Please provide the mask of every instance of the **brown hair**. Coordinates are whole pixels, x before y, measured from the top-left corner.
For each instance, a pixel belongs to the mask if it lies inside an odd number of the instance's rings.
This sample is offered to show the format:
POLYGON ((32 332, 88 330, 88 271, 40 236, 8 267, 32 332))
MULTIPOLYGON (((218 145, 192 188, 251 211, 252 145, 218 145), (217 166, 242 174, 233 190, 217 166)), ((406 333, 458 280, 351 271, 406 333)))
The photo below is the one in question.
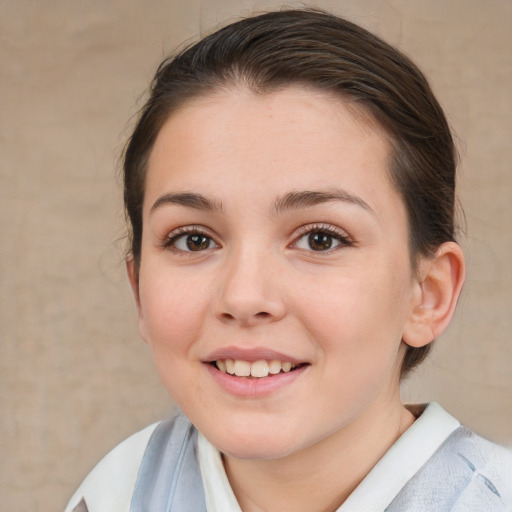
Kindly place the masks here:
MULTIPOLYGON (((124 153, 124 202, 131 229, 130 240, 132 256, 136 265, 140 264, 142 229, 142 211, 147 161, 159 131, 168 117, 187 101, 230 86, 244 85, 260 95, 290 85, 300 85, 331 93, 354 102, 370 114, 387 132, 392 147, 389 171, 394 184, 404 201, 408 217, 410 253, 413 269, 418 255, 429 255, 444 242, 454 240, 454 228, 456 151, 447 121, 423 74, 405 55, 361 27, 333 15, 318 10, 284 10, 245 19, 227 26, 208 36, 174 57, 165 60, 158 69, 151 86, 149 98, 144 106, 124 153)), ((408 347, 402 367, 402 377, 423 360, 431 349, 429 345, 419 348, 408 347)))

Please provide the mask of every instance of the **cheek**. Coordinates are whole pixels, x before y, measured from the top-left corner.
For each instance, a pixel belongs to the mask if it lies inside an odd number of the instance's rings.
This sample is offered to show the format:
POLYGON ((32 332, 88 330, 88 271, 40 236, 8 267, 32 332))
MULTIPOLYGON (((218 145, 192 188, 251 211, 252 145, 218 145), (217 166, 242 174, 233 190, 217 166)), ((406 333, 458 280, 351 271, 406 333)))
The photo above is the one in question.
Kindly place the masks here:
POLYGON ((367 358, 374 354, 380 358, 384 353, 396 351, 400 344, 402 330, 406 320, 409 301, 407 276, 392 271, 381 265, 379 272, 363 265, 360 269, 352 268, 341 274, 328 276, 320 281, 316 280, 300 290, 301 295, 310 299, 301 303, 301 311, 297 314, 303 319, 314 340, 325 350, 340 352, 355 357, 367 358))
POLYGON ((202 327, 202 321, 208 306, 203 289, 199 280, 193 279, 180 279, 179 275, 162 272, 154 267, 151 272, 141 275, 140 299, 141 305, 141 330, 145 334, 144 338, 150 345, 153 351, 165 351, 170 353, 165 356, 171 356, 173 352, 179 352, 188 349, 202 327))
POLYGON ((206 302, 200 288, 186 285, 173 277, 173 281, 163 278, 162 274, 157 273, 153 276, 146 276, 145 286, 141 287, 140 295, 142 312, 141 331, 145 330, 145 339, 149 346, 154 364, 162 382, 170 395, 182 410, 196 397, 201 397, 200 380, 195 376, 198 369, 194 355, 195 343, 200 336, 205 312, 206 302))

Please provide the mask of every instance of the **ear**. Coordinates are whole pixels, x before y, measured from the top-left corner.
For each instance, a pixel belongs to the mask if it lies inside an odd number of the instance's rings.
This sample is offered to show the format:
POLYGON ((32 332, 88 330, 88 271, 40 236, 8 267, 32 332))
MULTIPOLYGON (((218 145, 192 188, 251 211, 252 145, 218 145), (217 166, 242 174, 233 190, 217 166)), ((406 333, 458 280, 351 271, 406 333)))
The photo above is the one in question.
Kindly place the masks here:
POLYGON ((128 277, 134 298, 138 315, 139 329, 142 339, 146 341, 144 324, 144 320, 143 309, 141 305, 139 283, 139 274, 137 265, 134 260, 133 255, 128 255, 125 260, 125 264, 128 277))
POLYGON ((405 326, 402 339, 408 345, 412 347, 422 347, 431 342, 445 330, 453 317, 458 299, 464 282, 465 270, 464 256, 459 245, 454 242, 446 242, 439 247, 433 257, 422 257, 418 267, 418 273, 413 291, 411 309, 405 326))

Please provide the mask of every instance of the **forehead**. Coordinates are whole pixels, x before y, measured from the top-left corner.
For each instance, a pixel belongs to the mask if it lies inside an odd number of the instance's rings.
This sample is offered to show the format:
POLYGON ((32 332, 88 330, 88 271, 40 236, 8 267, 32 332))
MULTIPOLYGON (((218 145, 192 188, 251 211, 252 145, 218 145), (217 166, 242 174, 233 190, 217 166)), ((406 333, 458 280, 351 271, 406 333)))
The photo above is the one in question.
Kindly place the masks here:
POLYGON ((212 120, 220 127, 227 128, 222 122, 227 120, 236 131, 252 130, 264 125, 277 127, 282 135, 295 129, 304 130, 304 136, 309 131, 311 136, 315 130, 323 137, 337 124, 342 124, 344 129, 358 129, 361 135, 371 135, 382 138, 384 143, 388 138, 388 134, 366 106, 360 101, 350 96, 342 96, 310 86, 290 85, 267 92, 257 92, 243 85, 227 86, 188 100, 170 115, 159 132, 165 132, 167 127, 180 124, 180 129, 184 128, 184 119, 189 129, 199 128, 212 120))
POLYGON ((222 187, 220 193, 236 192, 236 187, 249 183, 272 192, 280 187, 303 190, 343 186, 355 189, 362 187, 393 191, 388 171, 390 145, 383 129, 357 104, 327 93, 302 87, 291 87, 265 94, 257 94, 243 87, 219 90, 213 94, 189 101, 169 118, 160 131, 149 159, 146 193, 153 196, 167 187, 195 188, 222 187))

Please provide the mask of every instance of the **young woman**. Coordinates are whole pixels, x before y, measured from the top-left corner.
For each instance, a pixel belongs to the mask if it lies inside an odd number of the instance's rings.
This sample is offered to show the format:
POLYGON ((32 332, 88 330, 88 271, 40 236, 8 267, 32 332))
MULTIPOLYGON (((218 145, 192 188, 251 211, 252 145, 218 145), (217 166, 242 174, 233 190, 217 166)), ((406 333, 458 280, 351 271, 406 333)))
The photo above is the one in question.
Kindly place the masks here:
POLYGON ((223 28, 159 67, 147 102, 125 152, 125 204, 130 224, 131 244, 127 267, 137 306, 141 335, 148 344, 161 379, 182 412, 131 437, 102 460, 73 497, 67 510, 154 512, 167 511, 207 512, 506 511, 512 507, 512 455, 471 432, 436 404, 409 407, 400 403, 399 380, 426 357, 431 343, 450 323, 464 279, 464 257, 454 238, 455 149, 445 117, 421 72, 402 54, 358 26, 325 13, 312 11, 281 11, 247 19, 223 28))

